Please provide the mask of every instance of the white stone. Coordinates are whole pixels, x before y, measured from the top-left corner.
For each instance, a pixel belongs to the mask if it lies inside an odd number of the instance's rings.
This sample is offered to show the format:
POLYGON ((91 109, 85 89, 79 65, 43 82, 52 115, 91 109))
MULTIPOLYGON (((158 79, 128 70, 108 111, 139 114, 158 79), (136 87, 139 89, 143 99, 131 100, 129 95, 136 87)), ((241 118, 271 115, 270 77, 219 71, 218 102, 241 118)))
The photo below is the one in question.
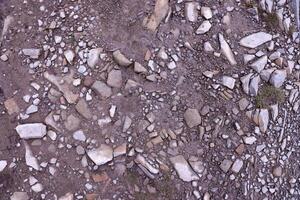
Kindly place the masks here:
POLYGON ((168 69, 172 70, 176 68, 176 63, 173 61, 171 61, 171 62, 167 64, 168 69))
POLYGON ((100 147, 88 151, 87 154, 92 161, 97 165, 101 165, 105 164, 113 159, 113 149, 109 146, 105 144, 101 144, 100 147))
POLYGON ((282 86, 287 76, 286 70, 275 70, 271 75, 270 82, 274 87, 278 88, 282 86))
POLYGON ((197 109, 193 109, 189 108, 185 111, 184 116, 185 121, 190 129, 191 128, 192 128, 199 125, 201 122, 201 117, 197 109))
POLYGON ((125 57, 126 56, 119 51, 121 50, 117 50, 113 52, 113 57, 114 59, 117 63, 118 64, 121 66, 127 67, 128 66, 132 64, 132 63, 129 59, 125 57))
POLYGON ((93 66, 94 68, 99 61, 101 51, 102 53, 102 48, 94 48, 96 49, 91 49, 89 52, 87 62, 88 66, 93 68, 93 66))
POLYGON ((29 197, 26 192, 14 192, 12 196, 11 195, 10 200, 29 200, 29 197))
POLYGON ((251 68, 255 70, 255 71, 259 73, 263 70, 266 65, 268 61, 268 57, 266 56, 267 55, 263 56, 259 58, 250 65, 251 68))
POLYGON ((86 139, 86 137, 83 131, 81 130, 77 130, 79 131, 75 131, 73 134, 73 138, 76 140, 84 142, 86 139))
POLYGON ((23 49, 22 51, 24 55, 28 56, 33 59, 38 59, 39 55, 40 57, 41 51, 40 49, 23 49))
POLYGON ((58 35, 54 36, 55 43, 58 44, 62 41, 62 37, 60 36, 56 36, 58 35))
POLYGON ((222 85, 223 85, 228 88, 230 89, 234 89, 235 83, 235 79, 231 77, 227 76, 223 76, 222 79, 222 85))
POLYGON ((255 48, 267 42, 272 40, 272 35, 264 32, 256 32, 258 33, 254 33, 245 37, 240 40, 240 45, 249 48, 255 48))
POLYGON ((0 160, 0 172, 2 172, 4 170, 7 165, 7 161, 5 160, 0 160))
POLYGON ((182 155, 177 155, 179 156, 171 157, 170 160, 174 167, 180 179, 181 179, 186 182, 190 182, 195 180, 199 180, 199 178, 197 174, 193 171, 189 164, 182 155))
POLYGON ((202 34, 206 33, 211 29, 212 25, 208 20, 204 20, 206 21, 203 21, 201 25, 200 25, 196 31, 196 34, 202 34))
POLYGON ((41 138, 45 136, 46 134, 46 126, 42 123, 30 123, 26 124, 21 124, 16 127, 16 130, 19 135, 22 139, 30 139, 41 138))
POLYGON ((64 55, 67 61, 68 61, 71 65, 75 57, 75 53, 71 50, 66 50, 64 53, 64 55))
POLYGON ((224 38, 222 34, 219 34, 219 40, 221 52, 227 59, 231 65, 236 65, 237 63, 234 57, 234 55, 229 45, 224 38))
POLYGON ((38 112, 38 107, 35 105, 30 105, 26 110, 26 114, 29 114, 27 115, 38 112))
POLYGON ((201 14, 204 18, 208 20, 209 19, 211 19, 213 15, 212 10, 208 7, 203 6, 202 8, 201 6, 201 14))
POLYGON ((197 8, 199 4, 196 2, 187 2, 185 5, 185 15, 187 20, 192 22, 196 22, 198 17, 198 12, 197 8))
POLYGON ((35 158, 28 144, 24 141, 25 151, 25 158, 26 164, 30 167, 31 167, 36 170, 39 170, 40 168, 40 166, 38 162, 36 156, 35 158))
POLYGON ((251 136, 246 136, 248 137, 243 137, 243 140, 245 144, 251 145, 255 143, 257 139, 255 138, 257 137, 251 136))
POLYGON ((239 159, 236 159, 232 166, 232 171, 236 173, 238 173, 241 169, 243 166, 243 160, 239 159))

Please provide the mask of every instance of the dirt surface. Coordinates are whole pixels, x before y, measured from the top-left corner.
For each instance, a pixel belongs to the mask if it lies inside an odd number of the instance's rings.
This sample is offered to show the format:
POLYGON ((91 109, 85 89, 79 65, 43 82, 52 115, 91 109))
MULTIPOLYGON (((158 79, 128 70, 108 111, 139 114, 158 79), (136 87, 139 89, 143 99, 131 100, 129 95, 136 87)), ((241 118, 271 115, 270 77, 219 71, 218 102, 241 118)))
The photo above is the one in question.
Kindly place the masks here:
POLYGON ((299 38, 290 1, 218 0, 194 1, 178 0, 174 1, 162 0, 56 0, 50 1, 38 0, 0 0, 0 136, 0 200, 66 200, 135 199, 139 200, 162 199, 196 199, 211 200, 227 199, 232 200, 243 199, 300 199, 300 158, 299 127, 300 83, 299 38))

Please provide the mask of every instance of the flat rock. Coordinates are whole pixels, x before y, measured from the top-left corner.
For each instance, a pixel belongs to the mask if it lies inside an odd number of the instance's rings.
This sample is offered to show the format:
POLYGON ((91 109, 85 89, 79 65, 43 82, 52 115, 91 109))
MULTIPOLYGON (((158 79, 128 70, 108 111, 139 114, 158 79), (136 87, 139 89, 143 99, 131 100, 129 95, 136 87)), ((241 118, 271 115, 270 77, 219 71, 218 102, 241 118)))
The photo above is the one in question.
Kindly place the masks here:
POLYGON ((7 165, 7 161, 5 160, 0 160, 0 172, 2 172, 4 170, 7 165))
POLYGON ((8 114, 11 115, 15 113, 19 113, 20 112, 20 108, 19 107, 13 98, 9 98, 11 99, 7 99, 4 103, 4 105, 6 109, 8 114))
POLYGON ((113 52, 113 57, 116 63, 121 66, 126 67, 132 64, 132 63, 127 57, 126 58, 124 54, 122 54, 120 50, 117 50, 113 52))
POLYGON ((40 166, 38 162, 36 157, 33 154, 28 144, 24 141, 25 151, 25 159, 27 166, 31 167, 36 170, 39 170, 40 168, 40 166))
POLYGON ((45 136, 47 131, 46 130, 46 125, 45 125, 42 123, 29 123, 27 124, 21 124, 19 125, 15 128, 20 137, 20 138, 25 139, 30 139, 41 138, 45 136))
POLYGON ((271 75, 270 82, 274 87, 278 88, 282 86, 287 76, 287 74, 286 70, 275 70, 271 75))
POLYGON ((272 35, 264 32, 256 32, 258 33, 254 33, 245 37, 240 40, 240 45, 249 48, 255 48, 267 42, 272 40, 272 35))
POLYGON ((97 165, 101 165, 105 164, 113 159, 113 149, 109 146, 105 144, 101 144, 100 147, 91 150, 87 152, 87 154, 92 161, 97 165))
POLYGON ((232 161, 230 160, 225 159, 221 162, 220 166, 221 170, 225 173, 227 173, 230 168, 232 165, 232 161))
POLYGON ((190 129, 191 128, 192 128, 199 125, 201 122, 201 117, 197 109, 193 109, 189 108, 185 111, 184 116, 185 121, 190 129))
POLYGON ((211 29, 212 25, 208 20, 204 20, 206 21, 203 21, 199 27, 197 28, 196 33, 197 34, 204 34, 206 33, 211 29))
POLYGON ((122 75, 121 70, 113 70, 115 69, 112 70, 108 73, 107 84, 108 85, 112 87, 119 88, 122 86, 122 75))
POLYGON ((72 114, 70 115, 69 115, 64 123, 65 126, 67 130, 72 131, 76 130, 76 128, 77 130, 80 124, 80 119, 79 119, 75 116, 72 114))
POLYGON ((84 142, 86 139, 86 137, 83 131, 81 130, 77 130, 79 131, 75 131, 73 134, 73 138, 76 140, 84 142))
POLYGON ((24 55, 28 56, 33 59, 38 59, 41 53, 41 50, 39 49, 30 48, 26 49, 23 49, 22 52, 24 55))
POLYGON ((92 114, 88 106, 88 105, 84 99, 80 99, 76 105, 75 107, 78 113, 82 115, 83 117, 87 119, 91 119, 92 118, 92 114))
POLYGON ((268 57, 266 56, 267 55, 263 56, 259 58, 250 65, 251 68, 255 70, 255 71, 259 73, 263 70, 266 65, 268 61, 268 57))
POLYGON ((11 195, 10 200, 29 200, 29 197, 26 192, 14 192, 12 196, 11 195))
POLYGON ((104 82, 100 81, 95 81, 92 86, 92 87, 101 97, 105 99, 106 98, 110 97, 112 95, 112 91, 111 87, 107 86, 104 82))
POLYGON ((95 67, 97 63, 98 63, 100 58, 100 53, 104 50, 101 48, 94 48, 96 49, 91 49, 88 54, 88 57, 87 62, 88 66, 93 68, 94 67, 95 67))
POLYGON ((230 89, 234 89, 235 83, 235 79, 231 77, 227 76, 223 76, 222 79, 222 85, 223 85, 228 88, 230 89))
POLYGON ((231 168, 233 172, 238 173, 241 169, 243 166, 243 160, 239 159, 236 159, 231 168))
POLYGON ((236 65, 237 63, 234 57, 234 55, 229 45, 224 38, 225 37, 221 34, 219 34, 219 40, 221 52, 227 59, 231 65, 236 65))
POLYGON ((190 182, 195 180, 199 180, 199 178, 197 174, 193 171, 189 164, 182 155, 177 155, 179 156, 171 157, 170 160, 174 167, 180 179, 181 179, 186 182, 190 182))

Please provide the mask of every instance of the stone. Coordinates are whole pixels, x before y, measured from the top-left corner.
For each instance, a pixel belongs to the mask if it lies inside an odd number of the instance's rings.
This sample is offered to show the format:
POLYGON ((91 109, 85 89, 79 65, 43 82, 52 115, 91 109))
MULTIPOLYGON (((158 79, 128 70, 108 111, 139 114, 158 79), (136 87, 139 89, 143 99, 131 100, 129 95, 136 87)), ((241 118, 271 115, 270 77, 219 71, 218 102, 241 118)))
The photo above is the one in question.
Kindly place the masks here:
POLYGON ((269 81, 274 87, 278 88, 282 86, 287 76, 286 70, 275 70, 271 75, 271 77, 269 81))
POLYGON ((81 130, 77 130, 79 131, 75 131, 73 134, 73 138, 76 140, 80 141, 85 142, 86 138, 86 137, 83 131, 81 130))
POLYGON ((42 191, 43 191, 44 188, 42 184, 40 183, 38 183, 34 185, 30 188, 35 192, 38 193, 42 191))
POLYGON ((253 77, 250 82, 249 87, 249 94, 252 96, 257 96, 258 92, 259 85, 260 81, 260 76, 258 75, 254 77, 253 77))
POLYGON ((201 124, 201 117, 197 109, 193 109, 189 108, 185 111, 184 116, 185 121, 189 128, 192 128, 201 124))
POLYGON ((249 35, 245 37, 240 40, 240 45, 244 47, 251 48, 255 48, 267 42, 272 40, 272 35, 264 32, 258 32, 249 35))
POLYGON ((235 83, 235 79, 231 77, 227 76, 223 76, 222 79, 222 85, 223 85, 228 88, 230 89, 234 89, 235 83))
POLYGON ((199 180, 199 176, 193 171, 189 164, 182 155, 177 155, 179 156, 171 157, 170 160, 174 167, 180 179, 186 182, 190 182, 192 181, 199 180))
POLYGON ((219 34, 219 40, 221 52, 227 59, 231 65, 236 65, 237 63, 234 57, 234 55, 229 45, 224 38, 225 37, 221 34, 219 34))
POLYGON ((159 173, 159 169, 150 164, 150 162, 148 162, 145 158, 145 157, 140 154, 138 154, 135 159, 134 161, 138 164, 141 165, 151 173, 153 174, 157 174, 159 173))
POLYGON ((198 17, 198 12, 197 8, 199 5, 199 3, 195 2, 189 2, 185 3, 185 15, 187 20, 191 22, 196 22, 198 17))
POLYGON ((38 162, 36 156, 35 158, 28 144, 24 141, 25 151, 25 157, 26 165, 30 167, 31 167, 36 170, 40 170, 40 166, 38 162))
POLYGON ((122 75, 121 70, 113 70, 115 69, 112 70, 108 73, 107 84, 108 85, 112 87, 119 88, 122 86, 122 75))
POLYGON ((25 139, 32 139, 41 138, 45 136, 47 132, 46 129, 46 125, 45 125, 42 123, 29 123, 27 124, 21 124, 19 125, 15 128, 20 137, 20 138, 25 139))
POLYGON ((267 109, 261 109, 259 113, 258 120, 258 124, 260 129, 264 134, 267 130, 269 121, 269 113, 267 109))
POLYGON ((238 103, 239 103, 239 106, 240 110, 243 110, 241 111, 245 110, 246 110, 246 109, 249 105, 249 101, 245 98, 241 98, 243 99, 240 99, 238 103))
POLYGON ((263 70, 260 72, 260 76, 262 79, 263 80, 267 82, 269 81, 272 73, 274 72, 275 68, 272 68, 263 70))
POLYGON ((70 115, 69 115, 64 123, 65 126, 67 130, 72 131, 76 130, 79 126, 80 124, 80 120, 72 114, 70 115))
POLYGON ((132 121, 130 117, 129 116, 125 116, 125 118, 122 131, 125 132, 129 129, 132 123, 132 121))
POLYGON ((221 170, 225 173, 227 173, 230 168, 232 165, 232 161, 230 160, 225 159, 221 162, 220 166, 221 170))
POLYGON ((105 164, 113 159, 113 149, 109 146, 105 144, 101 144, 98 148, 94 149, 88 151, 87 154, 92 161, 97 165, 101 165, 105 164))
POLYGON ((123 155, 125 155, 127 151, 127 145, 128 144, 124 143, 120 145, 115 148, 113 152, 113 156, 116 157, 123 155))
POLYGON ((29 197, 26 192, 14 192, 12 196, 11 195, 10 200, 29 200, 29 197))
POLYGON ((88 54, 87 63, 89 67, 94 68, 99 61, 100 55, 100 53, 104 50, 101 48, 94 48, 96 49, 91 49, 88 54))
POLYGON ((211 23, 207 20, 205 20, 205 22, 204 20, 198 28, 197 27, 196 34, 204 34, 208 32, 211 28, 212 27, 211 23))
POLYGON ((88 106, 88 105, 84 99, 80 99, 76 105, 75 108, 79 114, 81 114, 84 118, 89 119, 93 118, 92 117, 92 114, 88 106))
POLYGON ((243 91, 247 94, 249 94, 249 90, 250 80, 253 74, 254 73, 249 73, 251 74, 248 74, 240 78, 240 80, 242 84, 243 91))
POLYGON ((27 49, 23 49, 22 52, 24 55, 28 56, 33 59, 38 59, 41 53, 41 50, 39 49, 32 49, 34 48, 30 49, 29 48, 27 49))
POLYGON ((267 55, 263 56, 259 58, 250 65, 251 68, 255 70, 255 71, 259 73, 263 70, 266 65, 268 61, 268 57, 266 56, 267 55))
POLYGON ((154 6, 154 11, 150 17, 145 19, 144 22, 144 26, 150 30, 154 32, 158 27, 162 20, 166 17, 168 13, 170 8, 169 5, 169 0, 156 0, 155 7, 154 6))
POLYGON ((66 193, 65 195, 58 198, 58 200, 73 200, 74 199, 74 195, 71 193, 66 193))
POLYGON ((69 64, 72 64, 75 57, 75 53, 71 50, 66 50, 64 53, 64 55, 69 64))
POLYGON ((38 107, 35 105, 30 105, 26 110, 26 114, 29 114, 27 115, 32 114, 38 112, 38 107))
POLYGON ((0 160, 0 172, 1 172, 5 169, 7 165, 7 161, 5 160, 0 160))
POLYGON ((208 41, 204 43, 204 51, 207 52, 213 52, 214 50, 210 42, 209 43, 208 41))
POLYGON ((211 8, 203 6, 201 8, 201 14, 206 20, 207 18, 207 20, 212 18, 213 14, 211 8))
POLYGON ((236 159, 231 168, 233 172, 238 173, 240 173, 238 172, 242 169, 243 165, 243 160, 239 159, 236 159))
POLYGON ((137 73, 143 73, 144 74, 148 72, 146 68, 139 63, 137 62, 135 62, 134 65, 134 71, 137 73))
POLYGON ((0 59, 5 62, 8 61, 9 58, 8 57, 6 54, 4 54, 0 56, 0 59))
POLYGON ((116 63, 121 66, 126 67, 127 67, 133 63, 127 58, 126 58, 124 54, 122 54, 120 50, 117 50, 113 52, 113 57, 116 63))
POLYGON ((11 99, 7 99, 4 103, 5 108, 6 108, 8 114, 11 115, 15 113, 18 114, 20 112, 20 108, 19 107, 15 101, 14 98, 9 98, 11 99))
POLYGON ((111 96, 112 95, 112 91, 111 87, 107 86, 104 82, 100 81, 95 81, 92 86, 92 90, 93 88, 101 97, 105 99, 111 96))
POLYGON ((250 145, 254 144, 256 141, 257 140, 256 137, 252 136, 245 136, 247 137, 243 137, 243 140, 245 144, 250 145))
POLYGON ((275 121, 278 115, 278 104, 273 104, 275 105, 271 105, 270 107, 272 119, 275 121))
POLYGON ((278 166, 274 168, 272 173, 274 173, 272 174, 276 177, 281 177, 283 172, 282 167, 280 166, 278 166))

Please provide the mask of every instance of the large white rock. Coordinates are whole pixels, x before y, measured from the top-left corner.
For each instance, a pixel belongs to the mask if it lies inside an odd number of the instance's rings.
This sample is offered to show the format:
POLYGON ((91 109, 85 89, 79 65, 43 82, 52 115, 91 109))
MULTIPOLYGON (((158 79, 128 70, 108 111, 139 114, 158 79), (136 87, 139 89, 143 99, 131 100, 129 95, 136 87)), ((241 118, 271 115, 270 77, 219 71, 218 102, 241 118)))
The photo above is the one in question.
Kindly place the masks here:
POLYGON ((10 200, 29 200, 29 197, 26 192, 14 192, 12 196, 11 195, 10 200))
POLYGON ((22 139, 30 139, 41 138, 45 136, 47 131, 46 130, 46 125, 45 125, 42 123, 30 123, 26 124, 21 124, 19 125, 15 128, 17 132, 22 139))
POLYGON ((231 65, 236 65, 237 63, 234 57, 234 55, 229 45, 224 38, 222 34, 219 34, 219 40, 221 52, 221 54, 222 52, 227 59, 231 65))
POLYGON ((203 21, 201 25, 200 25, 196 31, 196 34, 202 34, 206 33, 210 30, 212 26, 210 22, 208 20, 204 20, 206 21, 203 21))
POLYGON ((23 49, 22 51, 24 55, 28 56, 33 59, 38 59, 39 55, 40 57, 41 51, 40 49, 31 49, 27 48, 29 49, 23 49))
POLYGON ((40 168, 40 166, 38 162, 36 156, 35 158, 28 144, 24 141, 25 151, 25 158, 26 164, 30 167, 31 167, 36 170, 39 170, 40 168))
POLYGON ((235 85, 235 79, 231 77, 227 76, 223 76, 222 79, 222 85, 223 85, 228 88, 231 89, 233 89, 235 85))
POLYGON ((96 49, 91 49, 89 52, 87 62, 88 66, 93 68, 99 61, 99 57, 101 52, 102 52, 103 49, 101 48, 94 48, 96 49))
POLYGON ((7 165, 7 161, 5 160, 0 160, 0 172, 2 172, 4 170, 7 165))
POLYGON ((266 56, 263 56, 259 58, 250 65, 251 68, 255 70, 255 71, 259 73, 263 70, 267 63, 268 59, 269 58, 265 55, 266 56))
POLYGON ((258 94, 258 90, 260 81, 260 76, 258 75, 254 77, 251 79, 251 81, 249 87, 249 92, 251 96, 256 96, 258 94))
POLYGON ((256 32, 258 33, 254 33, 245 37, 240 40, 240 45, 249 48, 255 48, 267 42, 272 40, 272 35, 264 32, 256 32))
POLYGON ((100 147, 91 150, 87 152, 87 154, 92 161, 97 165, 102 165, 112 160, 113 158, 113 149, 109 146, 105 144, 101 144, 100 147))
POLYGON ((193 171, 189 164, 182 155, 177 155, 179 156, 171 157, 170 160, 174 167, 176 171, 179 176, 179 178, 186 182, 190 182, 195 180, 199 180, 199 178, 197 174, 193 171))

